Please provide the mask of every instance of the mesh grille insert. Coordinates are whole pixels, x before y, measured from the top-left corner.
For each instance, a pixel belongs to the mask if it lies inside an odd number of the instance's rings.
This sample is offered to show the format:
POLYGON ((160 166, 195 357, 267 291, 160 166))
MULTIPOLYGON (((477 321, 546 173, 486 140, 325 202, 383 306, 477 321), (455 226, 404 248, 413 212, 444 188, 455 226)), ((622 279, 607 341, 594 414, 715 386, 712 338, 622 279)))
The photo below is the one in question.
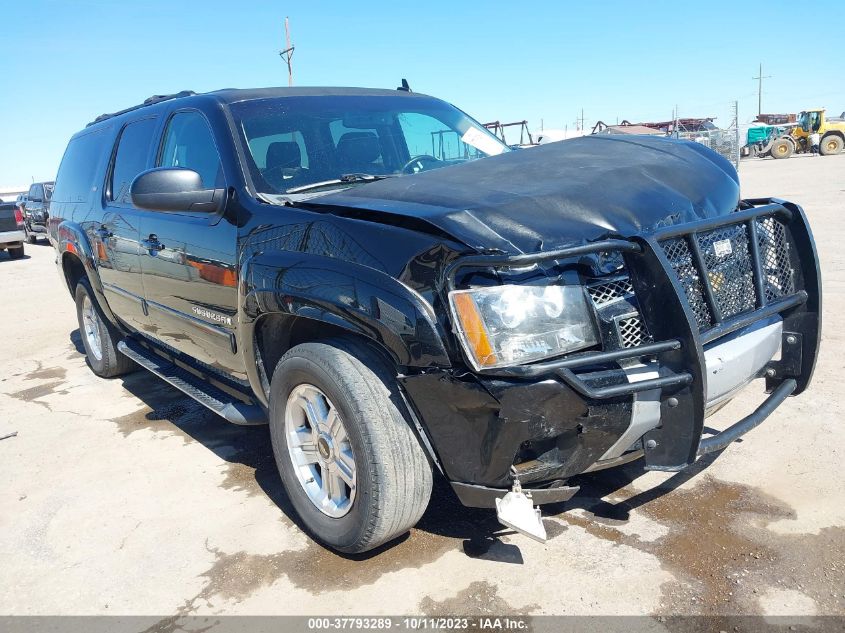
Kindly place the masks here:
POLYGON ((588 286, 587 289, 593 301, 597 307, 601 306, 634 294, 633 287, 628 277, 620 277, 615 279, 604 281, 588 286))
POLYGON ((755 309, 756 301, 752 264, 749 249, 749 243, 746 226, 743 224, 724 227, 698 235, 698 242, 716 303, 724 319, 755 309))
POLYGON ((684 291, 700 330, 710 327, 713 322, 710 310, 705 301, 702 280, 693 262, 686 238, 681 237, 667 240, 660 243, 684 291))
POLYGON ((621 347, 626 348, 632 348, 652 341, 652 337, 647 330, 639 314, 633 315, 621 318, 617 322, 617 332, 621 347))
POLYGON ((792 294, 795 290, 793 269, 791 263, 789 253, 789 243, 786 236, 784 226, 773 218, 769 217, 757 220, 757 231, 758 245, 764 277, 763 284, 767 302, 792 294))
MULTIPOLYGON (((664 240, 660 244, 683 289, 700 331, 707 329, 716 323, 706 299, 703 279, 696 265, 690 246, 693 238, 701 253, 704 270, 723 320, 755 310, 759 304, 755 284, 755 271, 751 253, 750 232, 746 222, 721 227, 694 235, 682 236, 664 240)), ((773 217, 754 219, 763 277, 762 282, 766 303, 795 293, 794 271, 790 257, 790 242, 785 226, 773 217)))

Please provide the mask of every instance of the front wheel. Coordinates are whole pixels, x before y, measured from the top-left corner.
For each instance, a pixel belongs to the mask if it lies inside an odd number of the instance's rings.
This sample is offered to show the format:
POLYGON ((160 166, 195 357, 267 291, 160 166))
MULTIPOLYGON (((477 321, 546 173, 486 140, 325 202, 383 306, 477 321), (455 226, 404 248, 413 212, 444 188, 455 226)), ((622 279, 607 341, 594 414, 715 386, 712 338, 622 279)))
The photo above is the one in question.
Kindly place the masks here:
POLYGON ((795 146, 791 141, 784 139, 779 139, 774 142, 770 150, 773 158, 780 159, 788 158, 795 152, 795 146))
POLYGON ((273 375, 270 396, 270 428, 275 459, 291 503, 309 532, 321 543, 344 553, 366 552, 403 534, 419 520, 427 506, 432 487, 432 472, 427 458, 416 436, 403 415, 396 382, 379 357, 364 346, 344 341, 299 344, 284 354, 273 375))

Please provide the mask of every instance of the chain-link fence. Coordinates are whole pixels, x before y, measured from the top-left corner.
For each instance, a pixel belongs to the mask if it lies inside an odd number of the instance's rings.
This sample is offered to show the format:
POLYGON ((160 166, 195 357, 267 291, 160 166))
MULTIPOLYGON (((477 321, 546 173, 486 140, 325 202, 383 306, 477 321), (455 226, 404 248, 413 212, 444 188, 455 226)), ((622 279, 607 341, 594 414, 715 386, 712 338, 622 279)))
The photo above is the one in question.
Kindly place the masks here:
POLYGON ((695 129, 688 129, 679 124, 675 137, 690 140, 700 143, 717 152, 732 162, 738 170, 739 166, 740 150, 743 143, 740 138, 738 123, 738 105, 735 101, 731 108, 731 119, 728 126, 724 128, 719 128, 712 124, 699 126, 695 129))

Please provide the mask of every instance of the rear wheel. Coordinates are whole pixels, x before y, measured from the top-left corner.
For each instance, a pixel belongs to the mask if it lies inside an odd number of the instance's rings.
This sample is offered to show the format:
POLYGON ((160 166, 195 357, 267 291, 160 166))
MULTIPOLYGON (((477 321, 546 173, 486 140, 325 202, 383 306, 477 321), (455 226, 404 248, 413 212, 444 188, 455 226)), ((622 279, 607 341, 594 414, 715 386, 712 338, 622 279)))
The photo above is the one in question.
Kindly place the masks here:
POLYGON ((23 244, 19 245, 21 246, 15 247, 10 247, 7 249, 11 259, 19 259, 23 258, 25 253, 23 244))
POLYGON ((117 344, 121 337, 114 327, 106 321, 101 312, 88 281, 83 278, 76 286, 75 296, 79 328, 88 361, 94 373, 101 377, 113 377, 122 375, 134 370, 135 366, 133 362, 117 350, 117 344))
POLYGON ((778 159, 789 158, 794 153, 795 147, 791 141, 784 139, 778 139, 773 144, 771 148, 771 153, 772 157, 778 159))
POLYGON ((432 486, 432 472, 426 455, 403 414, 395 380, 377 355, 362 345, 341 341, 300 344, 284 354, 273 375, 270 397, 270 428, 275 459, 290 500, 308 531, 321 543, 345 553, 361 553, 372 549, 404 533, 419 520, 427 506, 432 486))
POLYGON ((843 138, 834 134, 830 134, 821 139, 819 150, 822 155, 835 155, 840 153, 845 145, 843 138))

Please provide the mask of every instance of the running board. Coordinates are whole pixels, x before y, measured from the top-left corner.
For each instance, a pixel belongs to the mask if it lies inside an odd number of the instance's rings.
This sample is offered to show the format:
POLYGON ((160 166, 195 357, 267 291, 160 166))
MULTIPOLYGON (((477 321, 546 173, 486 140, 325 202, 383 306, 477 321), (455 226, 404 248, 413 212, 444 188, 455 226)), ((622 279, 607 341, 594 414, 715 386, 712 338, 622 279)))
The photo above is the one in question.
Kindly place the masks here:
POLYGON ((131 339, 124 339, 118 343, 117 349, 123 354, 228 421, 240 425, 267 424, 267 418, 262 408, 255 404, 247 404, 181 367, 151 351, 131 339))

